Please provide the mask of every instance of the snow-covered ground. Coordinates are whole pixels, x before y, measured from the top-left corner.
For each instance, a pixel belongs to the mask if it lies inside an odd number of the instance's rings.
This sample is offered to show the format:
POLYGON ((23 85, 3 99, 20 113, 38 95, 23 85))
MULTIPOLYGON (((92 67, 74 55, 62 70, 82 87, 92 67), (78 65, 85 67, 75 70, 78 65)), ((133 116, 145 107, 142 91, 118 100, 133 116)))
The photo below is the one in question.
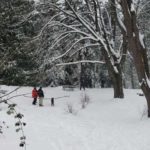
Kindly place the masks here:
MULTIPOLYGON (((51 100, 45 99, 44 103, 44 107, 34 106, 32 104, 32 98, 30 98, 31 94, 29 94, 27 98, 23 96, 12 99, 11 101, 17 103, 17 111, 18 111, 24 114, 24 121, 26 121, 27 125, 24 129, 25 134, 27 138, 26 142, 27 144, 27 150, 96 150, 150 150, 150 119, 143 115, 145 111, 146 107, 146 102, 143 96, 138 96, 137 94, 141 90, 125 90, 125 99, 113 99, 113 89, 86 89, 85 93, 90 97, 90 102, 85 109, 81 109, 81 98, 84 94, 84 91, 80 91, 77 89, 74 91, 63 91, 61 87, 55 88, 43 88, 46 98, 66 96, 70 97, 65 97, 55 100, 55 106, 51 108, 50 101, 51 100), (67 112, 68 108, 68 105, 71 105, 73 109, 73 114, 67 112)), ((15 119, 11 116, 6 115, 6 105, 0 105, 0 122, 5 121, 9 128, 3 127, 4 134, 0 135, 0 150, 17 150, 24 149, 18 146, 19 142, 20 133, 16 133, 14 125, 15 119)), ((13 94, 31 93, 32 87, 23 87, 17 91, 13 94)), ((16 87, 1 86, 2 89, 10 91, 16 87)))

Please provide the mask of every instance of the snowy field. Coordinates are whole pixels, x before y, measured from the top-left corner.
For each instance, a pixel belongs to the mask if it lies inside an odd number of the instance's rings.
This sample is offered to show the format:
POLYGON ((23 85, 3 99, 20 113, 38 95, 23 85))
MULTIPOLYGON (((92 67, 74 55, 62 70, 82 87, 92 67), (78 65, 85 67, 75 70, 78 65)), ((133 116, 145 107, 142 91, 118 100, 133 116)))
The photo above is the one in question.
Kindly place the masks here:
MULTIPOLYGON (((54 108, 50 106, 50 100, 45 99, 44 103, 44 107, 34 106, 32 104, 32 99, 30 94, 26 97, 23 96, 12 99, 11 101, 17 103, 17 111, 23 113, 25 117, 23 119, 27 124, 24 129, 25 134, 27 138, 26 142, 27 144, 27 150, 96 150, 150 150, 150 120, 145 116, 146 102, 143 96, 138 96, 137 94, 141 90, 125 90, 125 99, 113 99, 113 89, 86 89, 85 92, 77 89, 73 91, 63 91, 61 87, 55 88, 43 88, 46 98, 68 96, 58 99, 56 99, 54 108), (86 93, 90 97, 90 101, 84 110, 81 107, 81 97, 86 93), (68 113, 68 105, 72 107, 73 113, 68 113)), ((13 117, 6 114, 7 106, 0 104, 0 122, 4 120, 9 128, 5 126, 3 128, 3 134, 0 134, 0 150, 18 150, 25 149, 18 146, 20 141, 19 138, 21 133, 16 133, 14 124, 16 120, 13 117)), ((27 93, 31 93, 32 88, 30 87, 23 87, 11 95, 27 93)), ((11 91, 16 87, 1 86, 1 89, 11 91)))

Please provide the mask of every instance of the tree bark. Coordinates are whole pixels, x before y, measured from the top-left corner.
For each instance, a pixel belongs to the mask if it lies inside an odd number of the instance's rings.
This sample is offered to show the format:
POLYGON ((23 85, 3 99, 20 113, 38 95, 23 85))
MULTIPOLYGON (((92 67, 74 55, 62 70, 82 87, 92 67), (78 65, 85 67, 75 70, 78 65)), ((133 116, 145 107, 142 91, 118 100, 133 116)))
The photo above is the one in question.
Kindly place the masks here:
POLYGON ((122 75, 122 71, 119 71, 119 73, 113 73, 112 76, 112 80, 114 87, 114 98, 124 98, 123 85, 122 75))
POLYGON ((126 0, 121 0, 121 2, 120 4, 122 8, 124 17, 124 23, 127 31, 127 35, 129 51, 131 54, 133 58, 134 64, 137 72, 139 83, 147 101, 148 111, 148 117, 150 117, 150 88, 148 84, 149 76, 149 72, 148 61, 146 53, 147 51, 144 45, 143 44, 145 43, 141 43, 141 39, 138 27, 137 26, 136 15, 134 11, 130 10, 130 9, 126 0))
MULTIPOLYGON (((124 54, 122 57, 121 61, 118 63, 117 59, 114 55, 113 58, 116 64, 115 63, 113 67, 113 65, 110 61, 110 58, 107 58, 107 54, 105 54, 105 58, 109 72, 109 74, 112 80, 113 84, 114 94, 114 98, 124 98, 123 86, 122 71, 122 65, 124 64, 126 56, 124 54), (113 69, 114 67, 115 66, 118 72, 118 73, 113 69)), ((116 13, 115 0, 109 0, 110 6, 111 26, 112 24, 112 36, 114 43, 116 42, 116 34, 117 20, 116 13)), ((123 36, 123 46, 122 44, 123 53, 126 54, 127 49, 126 36, 124 32, 122 30, 123 36)), ((115 44, 114 46, 115 49, 115 44)))
POLYGON ((124 98, 123 86, 122 71, 121 63, 118 63, 114 64, 114 67, 113 65, 108 55, 107 55, 105 50, 102 51, 105 59, 106 65, 108 69, 109 77, 110 75, 113 84, 114 96, 114 98, 124 98), (115 69, 119 72, 116 72, 114 69, 115 66, 117 68, 115 69))

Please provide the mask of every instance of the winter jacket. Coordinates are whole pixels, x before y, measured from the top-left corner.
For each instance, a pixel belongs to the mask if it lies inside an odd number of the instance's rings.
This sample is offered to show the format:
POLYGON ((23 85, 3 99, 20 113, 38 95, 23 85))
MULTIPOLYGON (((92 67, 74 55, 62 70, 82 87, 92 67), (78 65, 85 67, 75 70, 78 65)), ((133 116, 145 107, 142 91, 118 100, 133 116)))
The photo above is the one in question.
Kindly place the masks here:
POLYGON ((32 96, 33 98, 37 98, 38 97, 38 93, 36 89, 33 89, 32 92, 32 96))
POLYGON ((44 93, 42 89, 40 88, 38 91, 38 96, 40 97, 44 97, 44 93))

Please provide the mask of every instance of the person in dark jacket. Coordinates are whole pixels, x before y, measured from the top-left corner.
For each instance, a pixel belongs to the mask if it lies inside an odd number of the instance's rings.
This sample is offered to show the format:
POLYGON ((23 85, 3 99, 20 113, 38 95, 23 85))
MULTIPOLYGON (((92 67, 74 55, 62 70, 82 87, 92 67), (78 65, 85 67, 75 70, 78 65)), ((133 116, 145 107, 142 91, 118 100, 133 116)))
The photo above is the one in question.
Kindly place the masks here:
POLYGON ((44 93, 42 89, 42 87, 40 87, 38 91, 39 101, 39 106, 43 106, 44 93))
POLYGON ((105 86, 105 81, 102 77, 101 82, 101 88, 104 88, 105 86))
POLYGON ((81 76, 80 83, 80 90, 82 90, 82 87, 85 91, 85 77, 83 76, 81 76))
POLYGON ((32 91, 33 102, 31 103, 34 105, 36 105, 37 101, 38 93, 36 87, 34 87, 32 91))

